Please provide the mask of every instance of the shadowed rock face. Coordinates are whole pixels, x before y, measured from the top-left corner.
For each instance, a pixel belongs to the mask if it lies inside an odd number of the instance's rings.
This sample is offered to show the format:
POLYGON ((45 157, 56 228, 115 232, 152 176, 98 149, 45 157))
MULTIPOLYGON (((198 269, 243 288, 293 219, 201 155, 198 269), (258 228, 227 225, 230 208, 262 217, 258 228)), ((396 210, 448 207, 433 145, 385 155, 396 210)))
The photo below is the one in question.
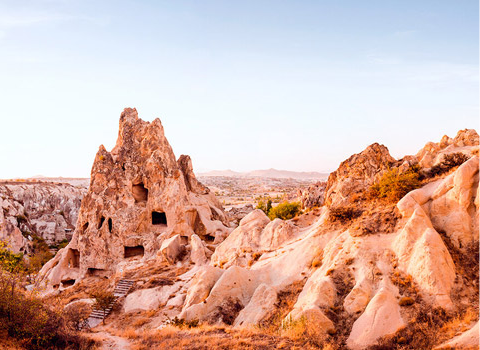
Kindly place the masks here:
POLYGON ((74 279, 82 278, 90 271, 104 270, 107 275, 115 272, 117 264, 125 260, 125 249, 129 247, 144 247, 144 259, 157 258, 157 254, 164 239, 177 235, 186 238, 181 241, 186 241, 195 232, 201 237, 220 239, 230 231, 226 227, 227 221, 221 206, 209 190, 197 181, 193 173, 190 157, 181 155, 178 163, 165 135, 159 118, 150 123, 139 119, 136 109, 125 109, 121 115, 117 143, 110 153, 101 145, 96 155, 92 168, 90 186, 88 192, 83 200, 74 236, 68 246, 43 268, 42 273, 49 285, 57 285, 68 276, 74 279), (70 251, 78 251, 80 255, 78 268, 73 269, 68 257, 70 251))

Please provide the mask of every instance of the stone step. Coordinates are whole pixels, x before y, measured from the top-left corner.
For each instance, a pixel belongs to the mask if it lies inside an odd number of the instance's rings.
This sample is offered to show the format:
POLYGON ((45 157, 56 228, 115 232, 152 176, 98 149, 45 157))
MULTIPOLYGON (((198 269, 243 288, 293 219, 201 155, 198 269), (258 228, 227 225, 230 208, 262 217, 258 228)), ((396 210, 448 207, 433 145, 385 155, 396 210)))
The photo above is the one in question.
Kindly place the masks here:
POLYGON ((103 315, 99 316, 101 315, 90 315, 89 318, 100 319, 104 320, 102 319, 104 319, 103 315))
POLYGON ((125 296, 129 291, 132 287, 135 281, 129 280, 120 280, 115 287, 113 294, 116 298, 113 302, 109 304, 109 307, 105 311, 98 309, 93 309, 89 317, 89 325, 94 326, 98 325, 98 320, 102 320, 109 315, 118 299, 125 296))

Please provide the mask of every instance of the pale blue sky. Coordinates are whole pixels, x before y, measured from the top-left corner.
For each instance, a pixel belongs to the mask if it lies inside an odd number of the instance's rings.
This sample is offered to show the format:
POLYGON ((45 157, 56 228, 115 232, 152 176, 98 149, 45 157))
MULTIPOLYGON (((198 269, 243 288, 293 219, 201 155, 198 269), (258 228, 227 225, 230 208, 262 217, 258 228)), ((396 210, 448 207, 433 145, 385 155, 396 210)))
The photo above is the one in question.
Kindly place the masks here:
POLYGON ((161 119, 176 156, 190 154, 195 170, 230 169, 241 171, 271 167, 299 171, 332 171, 343 160, 374 142, 384 143, 395 157, 416 153, 427 141, 438 141, 444 133, 453 136, 462 128, 478 128, 479 99, 478 74, 478 1, 469 0, 375 1, 292 1, 219 1, 171 1, 0 0, 0 99, 1 103, 0 178, 23 177, 39 174, 50 176, 89 176, 94 156, 100 143, 111 149, 116 141, 119 116, 124 107, 136 107, 144 120, 161 119))

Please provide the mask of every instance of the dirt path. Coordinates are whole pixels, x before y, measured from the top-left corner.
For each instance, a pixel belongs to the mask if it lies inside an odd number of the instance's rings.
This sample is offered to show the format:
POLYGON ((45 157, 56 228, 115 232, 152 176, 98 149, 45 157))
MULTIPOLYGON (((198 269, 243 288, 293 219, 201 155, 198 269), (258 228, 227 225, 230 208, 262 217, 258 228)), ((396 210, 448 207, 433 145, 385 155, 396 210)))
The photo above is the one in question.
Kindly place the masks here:
POLYGON ((131 345, 129 341, 127 339, 116 336, 113 335, 107 332, 100 332, 96 334, 104 338, 105 338, 102 349, 107 350, 129 350, 131 349, 131 345))

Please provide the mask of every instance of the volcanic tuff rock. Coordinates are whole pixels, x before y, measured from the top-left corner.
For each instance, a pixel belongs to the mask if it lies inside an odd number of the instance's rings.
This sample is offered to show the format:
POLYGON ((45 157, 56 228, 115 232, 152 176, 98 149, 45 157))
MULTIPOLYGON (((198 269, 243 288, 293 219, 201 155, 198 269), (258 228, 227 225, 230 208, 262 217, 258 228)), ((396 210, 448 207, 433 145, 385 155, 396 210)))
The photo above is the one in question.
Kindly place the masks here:
POLYGON ((319 207, 324 205, 325 195, 325 191, 327 183, 325 182, 318 182, 303 190, 299 190, 299 195, 300 201, 302 205, 302 208, 306 209, 310 209, 314 207, 319 207))
MULTIPOLYGON (((478 247, 479 177, 478 140, 473 131, 461 132, 456 143, 446 138, 442 141, 449 152, 462 152, 471 155, 468 161, 406 195, 396 205, 393 225, 378 225, 366 233, 360 233, 356 226, 374 213, 391 220, 392 205, 358 198, 383 172, 393 166, 406 167, 419 162, 416 156, 410 156, 398 161, 390 156, 386 147, 376 144, 344 161, 330 177, 326 189, 326 205, 301 217, 286 221, 269 219, 261 210, 254 210, 244 217, 237 228, 231 232, 227 229, 223 211, 209 191, 196 181, 188 158, 182 157, 176 162, 158 120, 148 123, 139 120, 135 110, 126 109, 121 117, 119 139, 111 154, 101 147, 93 167, 90 189, 83 202, 73 241, 43 268, 41 273, 47 286, 58 286, 64 281, 105 275, 119 278, 123 270, 130 272, 141 267, 156 268, 160 265, 178 273, 169 283, 152 285, 148 275, 126 299, 123 311, 156 310, 168 316, 211 323, 225 323, 240 327, 261 323, 270 317, 284 318, 284 326, 295 320, 305 320, 342 348, 364 349, 412 324, 417 304, 429 310, 439 307, 453 312, 470 305, 478 312, 478 283, 464 261, 470 259, 471 247, 478 247), (375 213, 368 212, 356 221, 341 223, 330 220, 331 208, 344 205, 379 207, 375 213), (293 306, 281 314, 275 314, 282 298, 294 285, 293 306), (408 297, 415 305, 401 304, 408 297)), ((471 331, 461 339, 471 341, 471 331)))
POLYGON ((459 131, 453 139, 446 135, 442 137, 441 141, 437 143, 429 142, 416 154, 416 158, 417 158, 421 167, 429 168, 440 162, 445 154, 457 152, 461 152, 471 156, 473 154, 478 154, 479 144, 479 136, 475 130, 471 129, 465 129, 459 131))
MULTIPOLYGON (((75 232, 69 245, 58 253, 56 257, 46 264, 41 272, 42 284, 49 288, 60 288, 63 281, 76 281, 85 277, 110 276, 116 273, 122 274, 121 268, 116 265, 134 257, 152 261, 165 259, 160 250, 163 241, 176 236, 181 250, 187 250, 190 236, 195 233, 202 239, 216 244, 222 241, 229 231, 223 209, 213 194, 196 180, 192 170, 191 161, 188 156, 182 156, 177 160, 164 134, 163 128, 159 119, 149 123, 139 119, 136 110, 127 108, 121 113, 117 143, 110 153, 101 145, 92 166, 90 187, 82 203, 75 232)), ((180 258, 177 254, 173 260, 180 258)))
MULTIPOLYGON (((295 220, 270 222, 263 212, 256 210, 242 219, 239 226, 216 248, 209 265, 201 268, 190 285, 180 317, 217 322, 218 310, 226 309, 225 302, 242 307, 233 324, 238 326, 257 322, 275 310, 273 297, 293 283, 306 282, 286 320, 304 318, 326 333, 347 332, 346 345, 353 349, 364 349, 376 343, 380 337, 396 333, 410 321, 409 314, 400 303, 401 298, 412 293, 404 287, 411 278, 417 294, 432 308, 441 307, 452 311, 478 300, 478 287, 458 264, 462 264, 462 254, 469 254, 468 247, 478 245, 479 238, 478 225, 479 200, 478 179, 478 156, 474 156, 451 173, 407 194, 397 205, 401 218, 392 231, 376 231, 366 235, 359 235, 347 224, 333 227, 329 222, 329 207, 320 208, 317 220, 309 227, 297 226, 295 220), (341 309, 354 320, 352 329, 337 329, 329 310, 341 309), (194 298, 198 290, 204 297, 194 298)), ((415 157, 398 161, 391 157, 385 147, 375 144, 341 164, 338 170, 330 177, 327 187, 327 204, 334 206, 352 203, 350 195, 366 190, 380 173, 392 166, 401 166, 405 161, 415 164, 415 157)), ((473 155, 478 145, 474 139, 471 146, 459 146, 462 151, 473 155)), ((460 149, 452 146, 449 151, 456 152, 460 149)))
POLYGON ((11 181, 0 183, 0 219, 0 240, 5 241, 14 252, 28 252, 32 234, 43 238, 50 246, 65 239, 71 239, 78 215, 81 201, 86 192, 85 188, 77 187, 64 183, 32 182, 17 182, 11 181))
POLYGON ((335 203, 336 206, 343 206, 350 203, 355 194, 359 194, 371 185, 372 185, 376 177, 396 163, 396 161, 389 153, 388 149, 384 146, 377 143, 374 143, 358 154, 354 154, 349 158, 341 163, 338 169, 329 175, 325 192, 325 204, 329 206, 335 203))

